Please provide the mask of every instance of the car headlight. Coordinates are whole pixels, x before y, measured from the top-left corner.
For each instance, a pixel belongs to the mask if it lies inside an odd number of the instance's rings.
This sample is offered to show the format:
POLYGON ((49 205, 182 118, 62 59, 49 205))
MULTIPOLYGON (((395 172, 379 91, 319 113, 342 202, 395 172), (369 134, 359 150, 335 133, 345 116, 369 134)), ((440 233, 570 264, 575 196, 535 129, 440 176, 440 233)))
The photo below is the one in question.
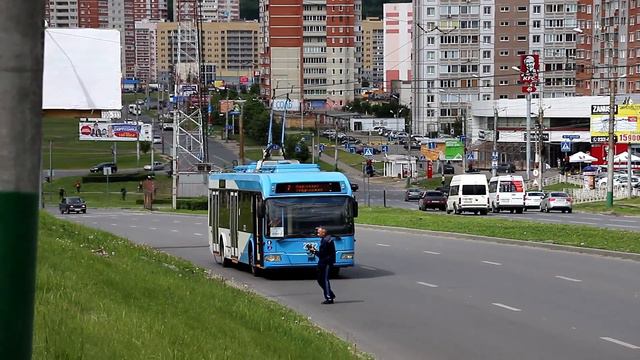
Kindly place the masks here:
POLYGON ((268 262, 280 262, 281 260, 281 256, 279 255, 268 255, 263 259, 268 262))
POLYGON ((354 256, 354 253, 350 252, 348 253, 342 253, 341 255, 341 259, 349 260, 353 260, 354 256))

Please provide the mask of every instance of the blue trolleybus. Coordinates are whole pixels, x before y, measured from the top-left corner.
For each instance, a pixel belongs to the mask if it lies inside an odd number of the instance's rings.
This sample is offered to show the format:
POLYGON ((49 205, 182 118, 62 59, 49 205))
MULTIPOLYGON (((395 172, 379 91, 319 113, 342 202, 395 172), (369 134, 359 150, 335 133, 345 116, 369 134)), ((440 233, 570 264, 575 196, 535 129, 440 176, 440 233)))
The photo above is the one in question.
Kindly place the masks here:
POLYGON ((214 257, 219 256, 224 267, 236 263, 243 263, 250 266, 254 275, 265 269, 312 267, 318 262, 308 250, 309 246, 319 247, 319 239, 316 234, 316 227, 324 226, 330 234, 335 236, 336 254, 335 271, 354 265, 354 219, 357 215, 358 206, 353 196, 349 180, 340 172, 321 172, 316 164, 301 164, 296 161, 281 160, 277 161, 261 161, 254 164, 238 166, 230 173, 210 173, 209 178, 208 234, 210 250, 214 257))

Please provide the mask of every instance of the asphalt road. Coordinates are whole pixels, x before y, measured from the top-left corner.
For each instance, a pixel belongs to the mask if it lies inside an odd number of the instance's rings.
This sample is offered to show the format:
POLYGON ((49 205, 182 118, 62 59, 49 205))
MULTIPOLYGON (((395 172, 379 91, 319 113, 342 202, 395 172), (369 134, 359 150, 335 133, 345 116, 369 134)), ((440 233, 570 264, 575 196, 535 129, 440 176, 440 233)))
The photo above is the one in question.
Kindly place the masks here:
POLYGON ((127 237, 137 243, 145 244, 192 261, 295 309, 317 323, 380 359, 595 359, 640 359, 640 263, 634 261, 522 246, 461 239, 453 235, 439 235, 391 230, 382 230, 357 226, 356 267, 346 270, 332 283, 337 296, 335 305, 321 305, 322 296, 312 273, 290 272, 275 274, 267 278, 255 278, 245 269, 225 269, 214 262, 208 251, 206 236, 206 217, 169 214, 90 209, 88 214, 58 216, 127 237))

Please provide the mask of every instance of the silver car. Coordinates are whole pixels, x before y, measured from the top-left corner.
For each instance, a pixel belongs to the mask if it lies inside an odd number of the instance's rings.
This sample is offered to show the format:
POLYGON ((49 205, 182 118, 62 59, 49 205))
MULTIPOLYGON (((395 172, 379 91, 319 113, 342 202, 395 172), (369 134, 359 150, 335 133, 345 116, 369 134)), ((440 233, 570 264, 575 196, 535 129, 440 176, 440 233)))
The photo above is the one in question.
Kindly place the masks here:
POLYGON ((572 199, 567 193, 563 192, 550 192, 546 193, 540 204, 540 211, 549 212, 552 210, 559 210, 565 213, 565 212, 572 213, 572 199))

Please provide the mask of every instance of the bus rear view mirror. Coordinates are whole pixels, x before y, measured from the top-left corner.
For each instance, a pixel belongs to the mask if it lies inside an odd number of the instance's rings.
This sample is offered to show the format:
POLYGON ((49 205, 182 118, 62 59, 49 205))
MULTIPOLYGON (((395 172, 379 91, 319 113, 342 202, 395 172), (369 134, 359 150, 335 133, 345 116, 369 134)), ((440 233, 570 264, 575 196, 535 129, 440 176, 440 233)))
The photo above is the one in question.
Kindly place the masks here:
POLYGON ((354 218, 358 217, 358 202, 353 198, 351 199, 352 203, 353 215, 354 218))

